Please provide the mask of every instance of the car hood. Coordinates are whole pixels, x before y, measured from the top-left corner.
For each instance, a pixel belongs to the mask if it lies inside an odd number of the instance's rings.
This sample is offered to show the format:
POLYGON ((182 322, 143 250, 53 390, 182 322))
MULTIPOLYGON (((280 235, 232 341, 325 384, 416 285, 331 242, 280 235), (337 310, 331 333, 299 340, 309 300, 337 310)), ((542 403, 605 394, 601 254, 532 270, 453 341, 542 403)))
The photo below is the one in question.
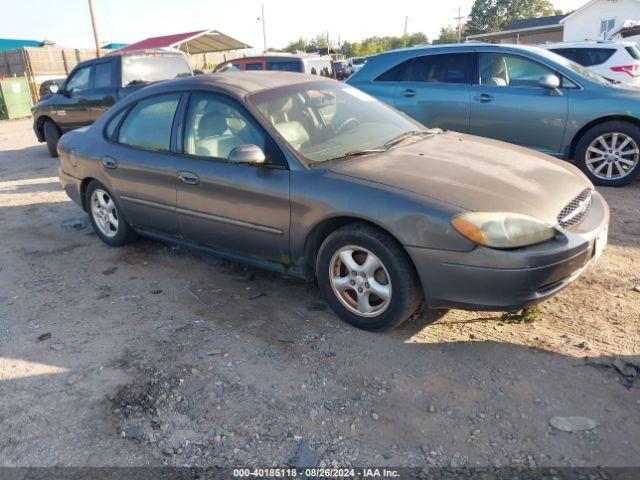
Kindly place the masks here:
POLYGON ((421 141, 380 154, 340 161, 329 168, 334 173, 379 183, 443 201, 471 211, 504 211, 526 214, 555 225, 560 211, 585 188, 594 188, 585 175, 569 163, 528 149, 489 139, 451 132, 446 132, 431 136, 421 141))

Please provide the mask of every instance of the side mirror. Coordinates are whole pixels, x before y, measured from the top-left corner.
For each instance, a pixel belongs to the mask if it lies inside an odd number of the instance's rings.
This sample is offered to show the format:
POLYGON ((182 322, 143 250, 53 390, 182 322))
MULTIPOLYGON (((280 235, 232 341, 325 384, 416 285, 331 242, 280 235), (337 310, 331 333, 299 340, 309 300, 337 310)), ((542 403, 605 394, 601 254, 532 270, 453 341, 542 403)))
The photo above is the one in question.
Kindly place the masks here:
POLYGON ((259 165, 265 163, 266 159, 265 155, 262 149, 256 145, 252 144, 246 144, 236 147, 230 152, 228 160, 231 162, 240 163, 255 164, 259 165))
POLYGON ((540 79, 539 84, 540 87, 552 90, 557 90, 560 86, 560 78, 556 75, 550 74, 546 75, 540 79))
POLYGON ((52 83, 54 84, 50 84, 48 88, 50 93, 53 94, 55 94, 59 92, 60 91, 60 87, 58 84, 52 83))

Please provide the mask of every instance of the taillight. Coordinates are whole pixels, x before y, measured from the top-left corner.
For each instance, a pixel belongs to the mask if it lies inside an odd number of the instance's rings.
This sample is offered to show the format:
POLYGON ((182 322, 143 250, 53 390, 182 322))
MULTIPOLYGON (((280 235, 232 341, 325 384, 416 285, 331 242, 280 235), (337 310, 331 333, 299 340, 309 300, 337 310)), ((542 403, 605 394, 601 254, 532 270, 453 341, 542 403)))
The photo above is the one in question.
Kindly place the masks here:
POLYGON ((635 77, 640 76, 640 64, 636 64, 632 65, 622 66, 611 67, 611 70, 616 72, 629 74, 631 77, 635 77))

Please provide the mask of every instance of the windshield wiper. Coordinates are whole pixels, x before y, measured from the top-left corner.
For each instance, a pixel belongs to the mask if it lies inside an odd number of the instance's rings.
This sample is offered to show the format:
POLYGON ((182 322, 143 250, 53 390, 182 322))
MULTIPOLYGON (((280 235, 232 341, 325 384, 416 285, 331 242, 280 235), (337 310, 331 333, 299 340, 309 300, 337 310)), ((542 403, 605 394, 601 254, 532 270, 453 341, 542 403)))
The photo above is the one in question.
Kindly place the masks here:
POLYGON ((398 136, 388 141, 383 146, 388 149, 394 146, 411 137, 421 135, 429 135, 430 132, 419 130, 414 130, 405 132, 398 136))
POLYGON ((366 155, 385 152, 387 151, 387 149, 379 148, 369 149, 356 150, 350 151, 344 154, 329 158, 316 163, 322 163, 334 160, 347 158, 366 155))

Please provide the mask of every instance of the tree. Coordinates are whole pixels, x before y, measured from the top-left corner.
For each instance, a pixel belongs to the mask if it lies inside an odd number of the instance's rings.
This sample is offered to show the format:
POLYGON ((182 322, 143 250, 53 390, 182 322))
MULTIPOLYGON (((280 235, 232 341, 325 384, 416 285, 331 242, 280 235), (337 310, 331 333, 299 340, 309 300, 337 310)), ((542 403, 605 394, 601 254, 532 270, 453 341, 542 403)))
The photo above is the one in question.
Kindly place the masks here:
MULTIPOLYGON (((441 28, 439 37, 433 41, 433 44, 445 44, 458 43, 459 38, 457 29, 454 28, 450 25, 441 28)), ((466 31, 466 26, 462 24, 460 37, 463 41, 466 31)))
POLYGON ((297 41, 291 42, 286 46, 284 50, 287 52, 291 53, 295 53, 299 51, 305 51, 306 46, 306 42, 303 38, 299 38, 297 41))
POLYGON ((499 31, 503 26, 512 21, 525 18, 536 18, 561 13, 559 10, 555 9, 549 0, 475 0, 468 19, 467 28, 467 34, 473 34, 499 31))

